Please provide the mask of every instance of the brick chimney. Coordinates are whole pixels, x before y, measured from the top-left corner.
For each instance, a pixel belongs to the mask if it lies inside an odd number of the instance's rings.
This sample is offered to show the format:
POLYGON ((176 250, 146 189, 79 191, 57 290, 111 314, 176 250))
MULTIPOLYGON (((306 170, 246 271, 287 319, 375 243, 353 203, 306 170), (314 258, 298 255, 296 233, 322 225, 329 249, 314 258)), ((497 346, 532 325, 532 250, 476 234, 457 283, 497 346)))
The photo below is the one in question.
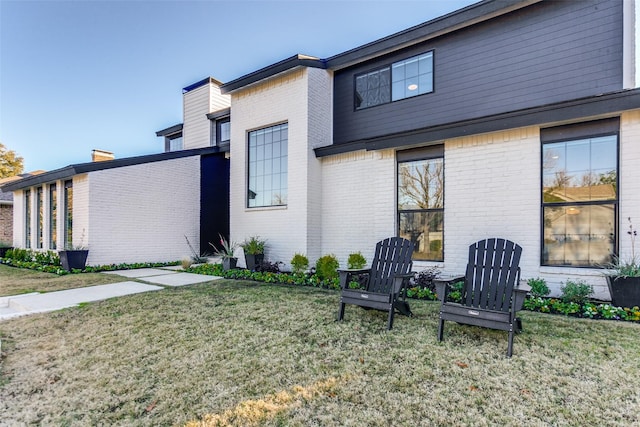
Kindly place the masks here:
POLYGON ((97 149, 93 149, 92 152, 92 162, 96 162, 114 160, 115 158, 114 154, 111 152, 103 150, 97 149))

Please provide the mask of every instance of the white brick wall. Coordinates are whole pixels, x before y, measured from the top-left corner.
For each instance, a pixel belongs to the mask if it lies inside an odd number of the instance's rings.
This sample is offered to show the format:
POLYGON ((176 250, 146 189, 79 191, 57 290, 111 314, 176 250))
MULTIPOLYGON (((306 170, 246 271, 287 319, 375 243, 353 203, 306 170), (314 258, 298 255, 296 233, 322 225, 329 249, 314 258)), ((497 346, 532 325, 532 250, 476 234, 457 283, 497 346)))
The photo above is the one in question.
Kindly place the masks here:
POLYGON ((205 114, 230 107, 230 99, 229 95, 224 95, 220 93, 220 88, 215 83, 210 82, 183 94, 183 149, 190 149, 206 147, 211 146, 211 121, 207 118, 205 114))
POLYGON ((385 238, 396 235, 396 219, 395 202, 396 198, 395 177, 395 152, 391 150, 374 152, 359 151, 323 158, 322 183, 322 254, 332 253, 336 255, 342 267, 346 267, 347 258, 350 253, 360 251, 370 263, 376 242, 385 238))
POLYGON ((315 69, 299 68, 232 94, 231 151, 231 239, 239 242, 254 234, 267 239, 267 260, 289 262, 295 252, 305 253, 312 259, 319 256, 321 233, 321 219, 318 214, 320 182, 320 161, 316 158, 311 148, 329 143, 331 135, 331 106, 332 92, 330 75, 325 71, 315 69), (289 124, 288 167, 288 205, 284 207, 246 209, 246 166, 247 132, 285 122, 289 124))
MULTIPOLYGON (((191 254, 184 237, 186 235, 195 249, 199 250, 200 208, 200 161, 198 156, 189 157, 92 172, 89 176, 89 190, 88 209, 89 213, 88 236, 89 252, 88 265, 99 264, 174 261, 191 254)), ((74 235, 78 232, 74 223, 74 235)), ((81 208, 76 204, 75 209, 81 208)))

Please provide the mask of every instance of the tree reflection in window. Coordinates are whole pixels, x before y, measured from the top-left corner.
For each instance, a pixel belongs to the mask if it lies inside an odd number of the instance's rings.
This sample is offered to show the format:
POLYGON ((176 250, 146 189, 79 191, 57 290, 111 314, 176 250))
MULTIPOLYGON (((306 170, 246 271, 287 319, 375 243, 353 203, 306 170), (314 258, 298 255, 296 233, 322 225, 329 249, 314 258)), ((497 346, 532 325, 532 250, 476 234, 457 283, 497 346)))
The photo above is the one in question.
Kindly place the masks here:
POLYGON ((610 261, 615 248, 615 222, 618 196, 617 187, 617 134, 569 141, 547 143, 543 145, 542 171, 543 179, 542 191, 544 227, 542 263, 546 265, 599 266, 610 261))
POLYGON ((442 261, 443 257, 444 179, 444 165, 442 157, 401 162, 398 165, 398 211, 399 235, 412 241, 415 245, 414 258, 423 260, 442 261))

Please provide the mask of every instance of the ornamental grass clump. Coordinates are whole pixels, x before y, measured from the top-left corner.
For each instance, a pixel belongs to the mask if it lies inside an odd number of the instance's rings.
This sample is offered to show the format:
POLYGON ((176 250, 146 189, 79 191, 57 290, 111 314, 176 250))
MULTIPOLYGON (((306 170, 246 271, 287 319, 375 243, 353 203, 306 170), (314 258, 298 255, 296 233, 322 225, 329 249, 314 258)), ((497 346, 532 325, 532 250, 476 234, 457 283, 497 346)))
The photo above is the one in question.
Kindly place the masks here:
POLYGON ((640 261, 635 253, 635 246, 637 234, 637 230, 633 226, 631 217, 628 217, 628 226, 627 235, 629 235, 631 242, 631 256, 625 259, 619 256, 613 256, 613 262, 605 267, 611 272, 605 273, 610 276, 625 277, 640 277, 640 261))

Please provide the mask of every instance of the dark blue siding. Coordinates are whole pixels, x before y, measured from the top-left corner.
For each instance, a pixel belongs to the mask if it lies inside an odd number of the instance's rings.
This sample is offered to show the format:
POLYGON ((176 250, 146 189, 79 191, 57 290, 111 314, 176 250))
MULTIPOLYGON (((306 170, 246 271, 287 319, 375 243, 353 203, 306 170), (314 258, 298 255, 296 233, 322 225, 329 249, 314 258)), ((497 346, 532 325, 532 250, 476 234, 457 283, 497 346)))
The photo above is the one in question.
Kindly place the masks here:
POLYGON ((571 0, 567 1, 544 1, 485 22, 337 72, 334 78, 334 143, 338 144, 405 132, 418 129, 615 91, 622 89, 622 0, 571 0), (354 112, 353 86, 354 75, 433 49, 434 51, 434 93, 420 96, 354 112))

